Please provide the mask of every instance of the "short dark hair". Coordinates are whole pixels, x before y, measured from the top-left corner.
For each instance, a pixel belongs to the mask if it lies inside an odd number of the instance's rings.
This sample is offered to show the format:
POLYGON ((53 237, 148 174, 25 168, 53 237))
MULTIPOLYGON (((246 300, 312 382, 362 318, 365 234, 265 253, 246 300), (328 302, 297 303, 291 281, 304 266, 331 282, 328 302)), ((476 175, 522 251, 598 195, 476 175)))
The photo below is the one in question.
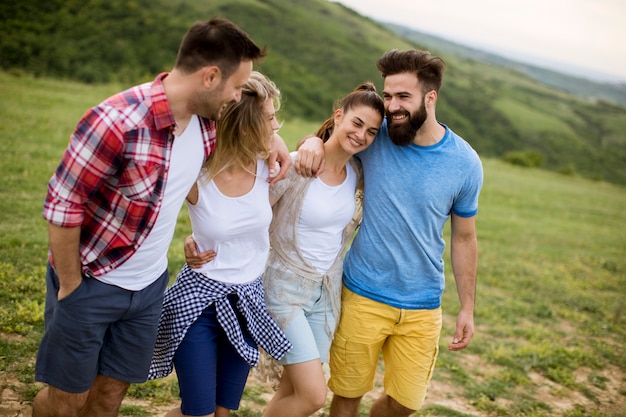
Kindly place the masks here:
POLYGON ((256 61, 266 55, 266 48, 261 49, 253 42, 249 35, 231 21, 219 18, 212 18, 211 20, 194 24, 186 33, 180 45, 176 61, 175 67, 185 73, 192 73, 207 65, 217 65, 225 78, 227 78, 236 71, 242 61, 256 61))
POLYGON ((402 51, 395 49, 387 52, 378 59, 377 63, 377 67, 383 78, 392 75, 403 73, 411 73, 415 74, 422 85, 423 94, 434 89, 438 93, 441 87, 445 68, 445 63, 441 58, 431 55, 429 51, 413 50, 402 51))

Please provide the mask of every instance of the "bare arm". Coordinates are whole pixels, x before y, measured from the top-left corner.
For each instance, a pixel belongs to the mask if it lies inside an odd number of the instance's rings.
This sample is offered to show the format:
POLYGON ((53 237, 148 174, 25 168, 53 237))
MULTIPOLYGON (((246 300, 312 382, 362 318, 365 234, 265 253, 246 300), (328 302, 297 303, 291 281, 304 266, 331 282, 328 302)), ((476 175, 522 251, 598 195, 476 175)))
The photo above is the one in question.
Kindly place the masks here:
POLYGON ((460 302, 460 310, 456 322, 456 328, 452 343, 448 346, 448 350, 461 350, 468 346, 474 334, 474 313, 478 256, 478 249, 475 225, 475 217, 465 218, 452 214, 451 219, 451 262, 460 302))
POLYGON ((270 178, 268 178, 268 182, 272 184, 285 178, 292 164, 289 150, 283 139, 278 134, 274 134, 272 138, 272 142, 268 164, 270 172, 270 178), (277 174, 275 171, 276 162, 278 162, 280 166, 280 170, 277 174))
POLYGON ((295 169, 298 174, 307 177, 313 176, 318 177, 324 169, 325 161, 323 140, 315 136, 309 136, 304 138, 298 143, 297 150, 297 156, 295 162, 295 169))
POLYGON ((82 271, 79 252, 80 232, 82 227, 73 227, 69 228, 57 226, 51 223, 48 223, 49 244, 52 256, 54 267, 59 280, 59 290, 57 296, 59 300, 63 299, 74 291, 82 283, 82 271))

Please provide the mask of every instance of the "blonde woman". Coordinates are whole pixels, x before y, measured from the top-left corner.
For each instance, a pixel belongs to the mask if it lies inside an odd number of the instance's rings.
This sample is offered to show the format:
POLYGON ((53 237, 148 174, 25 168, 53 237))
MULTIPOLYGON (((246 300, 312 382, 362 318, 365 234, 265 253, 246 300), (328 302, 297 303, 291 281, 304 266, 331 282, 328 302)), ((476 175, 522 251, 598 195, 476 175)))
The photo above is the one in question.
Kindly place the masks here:
POLYGON ((194 237, 198 251, 211 253, 211 261, 202 265, 185 264, 171 287, 166 292, 155 351, 150 374, 151 379, 166 376, 175 366, 180 388, 181 406, 169 412, 166 416, 227 416, 230 410, 238 408, 250 368, 258 362, 260 346, 276 358, 281 358, 291 345, 266 310, 261 276, 264 271, 269 251, 268 228, 273 217, 268 197, 269 192, 267 159, 272 135, 278 128, 275 114, 280 102, 280 92, 272 82, 258 72, 253 72, 243 89, 241 101, 224 109, 217 127, 217 148, 203 168, 203 173, 186 198, 194 237))

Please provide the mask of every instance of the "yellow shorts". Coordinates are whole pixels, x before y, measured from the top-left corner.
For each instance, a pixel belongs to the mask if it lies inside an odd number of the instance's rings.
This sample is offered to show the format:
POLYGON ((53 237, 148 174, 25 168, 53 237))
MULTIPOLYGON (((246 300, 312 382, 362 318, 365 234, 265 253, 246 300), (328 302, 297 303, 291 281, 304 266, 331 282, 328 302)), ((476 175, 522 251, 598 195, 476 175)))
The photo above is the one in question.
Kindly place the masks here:
POLYGON ((360 397, 372 389, 380 352, 382 351, 385 370, 384 375, 384 392, 405 407, 417 411, 422 405, 438 354, 439 338, 442 325, 442 308, 431 310, 406 310, 392 307, 358 295, 343 286, 340 322, 330 350, 330 373, 329 388, 337 395, 348 398, 360 397))

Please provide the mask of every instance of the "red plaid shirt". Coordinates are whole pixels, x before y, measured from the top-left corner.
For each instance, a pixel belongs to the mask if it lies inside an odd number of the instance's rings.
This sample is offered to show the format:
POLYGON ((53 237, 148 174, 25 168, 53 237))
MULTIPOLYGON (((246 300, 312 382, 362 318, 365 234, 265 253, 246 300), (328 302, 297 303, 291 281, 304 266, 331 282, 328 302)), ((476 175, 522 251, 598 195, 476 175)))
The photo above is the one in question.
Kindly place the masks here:
MULTIPOLYGON (((98 276, 119 266, 133 254, 146 238, 155 222, 160 209, 168 173, 174 135, 173 130, 175 122, 161 82, 168 74, 163 72, 153 82, 140 85, 110 97, 99 105, 87 111, 76 127, 61 161, 49 183, 42 216, 51 223, 63 227, 81 227, 80 254, 84 273, 98 276)), ((215 146, 215 121, 199 118, 204 141, 205 161, 215 146)))

